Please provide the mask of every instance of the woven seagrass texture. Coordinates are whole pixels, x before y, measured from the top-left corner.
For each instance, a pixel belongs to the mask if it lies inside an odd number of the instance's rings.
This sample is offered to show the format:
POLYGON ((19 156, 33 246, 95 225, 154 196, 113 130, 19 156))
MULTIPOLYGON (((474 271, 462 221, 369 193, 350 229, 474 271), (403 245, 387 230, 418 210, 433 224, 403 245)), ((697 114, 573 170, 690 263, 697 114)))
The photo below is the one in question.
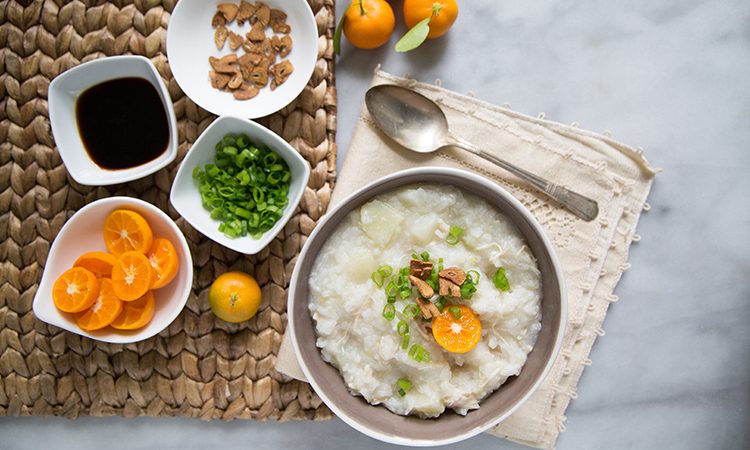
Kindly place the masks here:
POLYGON ((66 0, 0 1, 0 143, 0 364, 0 416, 60 416, 72 419, 82 416, 178 416, 204 419, 325 420, 333 416, 308 385, 280 374, 273 368, 286 324, 286 301, 289 279, 300 248, 327 207, 335 176, 336 99, 333 52, 334 0, 307 0, 315 15, 319 33, 318 60, 310 81, 299 98, 280 112, 257 120, 289 141, 309 163, 313 172, 299 208, 282 233, 257 255, 243 255, 216 244, 192 228, 173 209, 168 200, 170 186, 182 159, 200 133, 216 118, 185 97, 172 76, 166 57, 166 31, 175 0, 70 1, 66 0), (52 242, 67 219, 87 203, 110 196, 136 196, 159 207, 174 219, 187 238, 192 253, 195 272, 191 296, 179 317, 159 335, 135 344, 107 344, 85 338, 40 322, 32 313, 32 304, 52 242), (179 129, 179 153, 175 162, 155 174, 130 183, 104 187, 80 186, 69 176, 59 156, 50 128, 46 93, 51 80, 65 70, 92 59, 123 54, 148 56, 164 79, 174 103, 179 129), (228 270, 242 270, 254 276, 262 287, 262 302, 257 316, 243 323, 231 325, 216 318, 207 303, 207 290, 216 276, 228 270))

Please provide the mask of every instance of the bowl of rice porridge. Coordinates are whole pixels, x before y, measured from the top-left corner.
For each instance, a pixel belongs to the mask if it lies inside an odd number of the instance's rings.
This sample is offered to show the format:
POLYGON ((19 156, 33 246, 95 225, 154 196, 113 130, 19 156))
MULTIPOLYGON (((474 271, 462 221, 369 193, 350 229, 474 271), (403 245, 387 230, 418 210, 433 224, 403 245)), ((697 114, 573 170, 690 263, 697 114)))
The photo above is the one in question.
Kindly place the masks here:
POLYGON ((549 372, 561 346, 566 320, 566 299, 563 275, 553 247, 537 221, 519 201, 493 182, 473 173, 452 168, 428 167, 404 170, 380 179, 349 195, 326 214, 308 238, 296 263, 290 285, 288 310, 289 330, 295 353, 307 378, 318 395, 337 416, 362 433, 385 442, 414 446, 433 446, 458 442, 485 431, 513 413, 539 386, 549 372))

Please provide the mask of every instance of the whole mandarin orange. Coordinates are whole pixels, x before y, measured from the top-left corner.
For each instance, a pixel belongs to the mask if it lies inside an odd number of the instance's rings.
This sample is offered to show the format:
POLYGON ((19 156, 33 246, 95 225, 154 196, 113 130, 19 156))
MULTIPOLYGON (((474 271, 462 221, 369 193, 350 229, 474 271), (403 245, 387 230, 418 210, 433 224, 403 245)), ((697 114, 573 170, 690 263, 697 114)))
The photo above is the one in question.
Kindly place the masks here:
POLYGON ((251 276, 243 272, 231 271, 220 275, 212 284, 209 290, 208 298, 210 306, 215 315, 221 319, 233 323, 242 322, 251 318, 257 313, 261 300, 261 290, 256 280, 251 276))
POLYGON ((343 27, 343 32, 347 39, 358 48, 369 49, 377 48, 388 41, 395 27, 395 16, 391 7, 385 0, 354 0, 344 14, 343 27))
POLYGON ((456 20, 458 15, 458 8, 456 0, 404 0, 403 9, 405 23, 410 30, 421 21, 434 15, 429 22, 430 31, 427 38, 435 38, 441 36, 447 32, 456 20))

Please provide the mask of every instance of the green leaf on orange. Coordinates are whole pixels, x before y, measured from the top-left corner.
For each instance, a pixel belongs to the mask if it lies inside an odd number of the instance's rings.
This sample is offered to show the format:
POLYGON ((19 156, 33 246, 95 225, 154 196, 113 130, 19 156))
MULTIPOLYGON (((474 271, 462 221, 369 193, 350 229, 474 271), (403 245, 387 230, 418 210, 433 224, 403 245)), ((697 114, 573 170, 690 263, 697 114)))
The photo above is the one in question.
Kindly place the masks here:
POLYGON ((430 31, 429 24, 432 16, 421 21, 408 31, 396 44, 395 49, 398 52, 406 52, 414 49, 420 46, 425 40, 430 31))

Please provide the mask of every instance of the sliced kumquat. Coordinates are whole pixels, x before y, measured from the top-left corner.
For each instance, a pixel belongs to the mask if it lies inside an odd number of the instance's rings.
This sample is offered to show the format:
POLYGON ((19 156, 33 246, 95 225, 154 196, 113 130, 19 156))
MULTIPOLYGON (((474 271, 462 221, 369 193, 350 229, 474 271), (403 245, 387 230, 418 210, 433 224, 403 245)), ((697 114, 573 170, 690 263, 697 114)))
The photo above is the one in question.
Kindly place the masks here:
POLYGON ((62 311, 66 312, 73 313, 85 310, 91 306, 96 301, 99 290, 99 283, 93 272, 81 267, 74 267, 63 273, 55 282, 52 289, 52 298, 56 307, 62 311))
POLYGON ((151 289, 158 289, 163 287, 172 281, 176 275, 179 267, 179 258, 176 250, 173 244, 167 238, 155 238, 150 249, 146 255, 150 263, 155 275, 151 289))
POLYGON ((440 315, 432 319, 432 327, 433 335, 437 343, 447 350, 454 353, 463 353, 467 352, 475 347, 481 338, 481 323, 471 309, 463 305, 455 306, 446 305, 440 315), (451 312, 451 308, 456 308, 460 311, 460 315, 455 313, 455 309, 451 312))
POLYGON ((122 311, 124 302, 116 296, 112 287, 112 281, 107 278, 100 278, 99 283, 100 287, 98 297, 92 306, 85 310, 75 314, 75 320, 78 326, 84 330, 91 331, 100 329, 105 327, 114 321, 122 311))
POLYGON ((123 303, 123 310, 110 325, 114 328, 122 330, 132 330, 140 328, 148 324, 154 315, 155 307, 155 301, 153 292, 149 290, 141 297, 133 301, 123 303))
POLYGON ((112 270, 112 284, 114 292, 119 298, 125 301, 132 301, 140 298, 149 290, 153 282, 154 274, 150 263, 148 259, 143 253, 136 251, 129 251, 120 255, 112 270))
POLYGON ((94 273, 97 278, 107 278, 111 277, 112 268, 117 261, 117 257, 111 253, 98 251, 93 251, 84 254, 75 261, 72 267, 82 267, 94 273))
POLYGON ((134 211, 126 210, 116 210, 106 218, 103 229, 103 237, 108 250, 113 254, 117 256, 129 251, 137 251, 144 254, 150 249, 153 241, 153 233, 148 223, 144 217, 134 211))

